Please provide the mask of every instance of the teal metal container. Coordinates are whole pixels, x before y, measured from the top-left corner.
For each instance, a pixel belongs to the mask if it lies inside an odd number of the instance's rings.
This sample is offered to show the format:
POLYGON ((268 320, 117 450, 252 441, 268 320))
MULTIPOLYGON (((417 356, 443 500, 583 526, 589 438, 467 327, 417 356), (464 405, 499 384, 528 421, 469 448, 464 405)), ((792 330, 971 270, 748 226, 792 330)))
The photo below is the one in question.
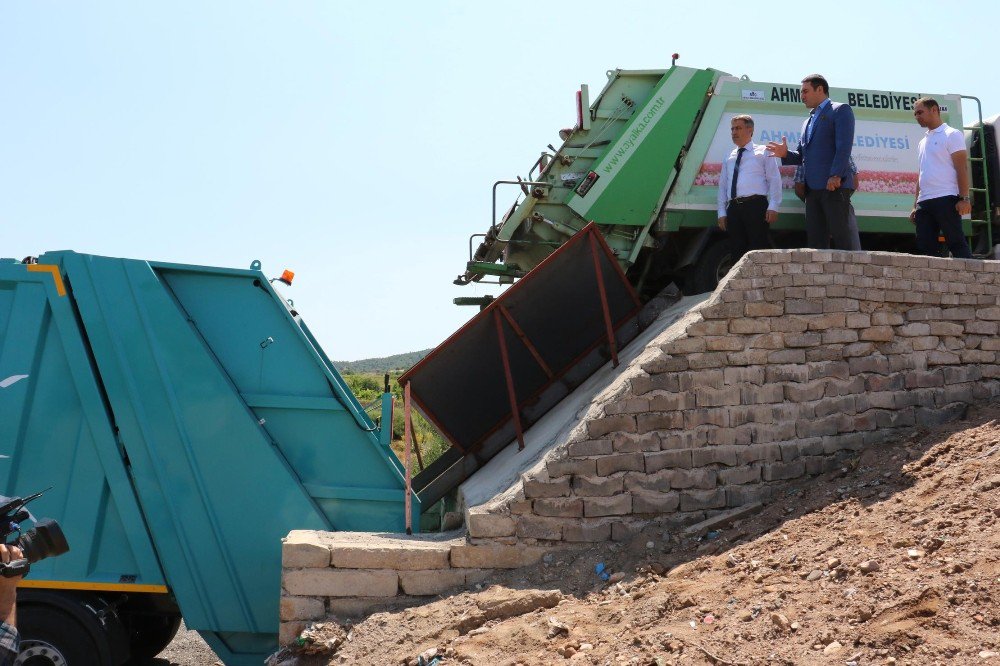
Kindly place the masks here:
MULTIPOLYGON (((250 271, 51 252, 40 257, 38 266, 0 259, 0 453, 11 457, 0 462, 3 495, 25 495, 52 486, 31 508, 36 515, 59 519, 71 545, 70 553, 35 564, 27 587, 173 594, 188 627, 198 630, 227 664, 257 663, 276 648, 280 586, 280 541, 291 529, 404 531, 404 472, 400 463, 299 316, 254 265, 250 271)), ((419 518, 419 499, 414 497, 413 516, 419 518)))

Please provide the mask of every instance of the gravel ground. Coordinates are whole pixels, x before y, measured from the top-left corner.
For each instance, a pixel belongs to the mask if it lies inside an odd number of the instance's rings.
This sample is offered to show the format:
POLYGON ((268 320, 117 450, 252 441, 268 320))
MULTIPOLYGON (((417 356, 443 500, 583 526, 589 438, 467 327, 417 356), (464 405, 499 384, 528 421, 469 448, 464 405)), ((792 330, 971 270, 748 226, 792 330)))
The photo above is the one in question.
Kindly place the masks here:
POLYGON ((216 666, 222 663, 217 656, 196 631, 189 630, 182 624, 172 643, 159 656, 153 663, 157 666, 216 666))

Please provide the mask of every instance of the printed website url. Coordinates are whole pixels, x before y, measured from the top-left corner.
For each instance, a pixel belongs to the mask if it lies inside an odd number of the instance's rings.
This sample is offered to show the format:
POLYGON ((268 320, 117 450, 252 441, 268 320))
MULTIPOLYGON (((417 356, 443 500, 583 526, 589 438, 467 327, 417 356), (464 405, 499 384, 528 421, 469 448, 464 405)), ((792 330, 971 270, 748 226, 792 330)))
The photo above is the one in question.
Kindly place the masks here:
POLYGON ((652 106, 646 111, 629 133, 627 138, 612 155, 608 162, 602 169, 605 174, 610 174, 619 164, 624 161, 625 156, 634 148, 638 140, 660 111, 665 106, 665 102, 662 96, 655 99, 652 106))

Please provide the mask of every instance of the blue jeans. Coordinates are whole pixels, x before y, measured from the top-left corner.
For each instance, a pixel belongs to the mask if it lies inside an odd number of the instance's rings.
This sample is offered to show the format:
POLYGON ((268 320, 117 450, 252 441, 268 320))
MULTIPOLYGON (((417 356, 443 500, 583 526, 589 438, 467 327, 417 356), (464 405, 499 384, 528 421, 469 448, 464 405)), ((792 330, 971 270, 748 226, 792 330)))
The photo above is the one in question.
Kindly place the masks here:
POLYGON ((963 233, 961 216, 955 207, 960 198, 955 194, 921 201, 917 205, 915 219, 917 250, 919 254, 931 256, 941 256, 939 234, 943 234, 952 256, 956 258, 972 258, 971 250, 963 233))

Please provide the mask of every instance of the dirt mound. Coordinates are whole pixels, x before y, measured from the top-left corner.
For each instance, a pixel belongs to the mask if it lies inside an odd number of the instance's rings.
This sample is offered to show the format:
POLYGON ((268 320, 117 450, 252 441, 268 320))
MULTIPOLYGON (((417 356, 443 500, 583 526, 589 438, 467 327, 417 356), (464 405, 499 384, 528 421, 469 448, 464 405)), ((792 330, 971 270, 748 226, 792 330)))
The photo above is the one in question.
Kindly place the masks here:
POLYGON ((497 585, 483 591, 470 591, 396 613, 377 614, 352 627, 337 652, 318 658, 288 658, 301 664, 416 664, 421 654, 425 663, 490 665, 541 664, 867 664, 1000 663, 1000 611, 997 602, 1000 575, 1000 404, 972 412, 965 421, 929 431, 915 432, 911 438, 846 459, 836 472, 789 485, 780 499, 753 516, 700 536, 652 527, 630 544, 605 544, 585 550, 548 556, 538 567, 510 572, 497 585), (600 562, 612 573, 606 582, 594 572, 600 562))

